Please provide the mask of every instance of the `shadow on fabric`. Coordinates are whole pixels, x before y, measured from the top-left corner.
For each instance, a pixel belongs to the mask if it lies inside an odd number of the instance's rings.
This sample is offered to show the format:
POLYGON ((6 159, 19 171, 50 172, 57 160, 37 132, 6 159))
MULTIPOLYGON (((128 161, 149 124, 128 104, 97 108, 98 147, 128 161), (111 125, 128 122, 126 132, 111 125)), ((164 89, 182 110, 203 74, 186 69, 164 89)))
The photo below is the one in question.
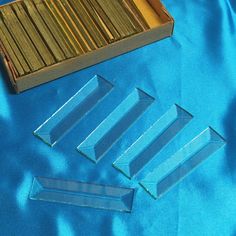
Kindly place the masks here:
POLYGON ((235 13, 236 13, 236 1, 234 0, 229 0, 231 8, 232 8, 235 13))
POLYGON ((15 94, 15 92, 13 88, 9 79, 8 80, 8 75, 6 69, 3 65, 3 63, 0 63, 0 78, 2 78, 7 89, 10 94, 15 94))
POLYGON ((226 151, 226 156, 227 166, 230 171, 231 176, 233 181, 236 180, 236 95, 232 100, 228 108, 228 111, 224 119, 224 127, 226 136, 225 137, 227 142, 226 151))

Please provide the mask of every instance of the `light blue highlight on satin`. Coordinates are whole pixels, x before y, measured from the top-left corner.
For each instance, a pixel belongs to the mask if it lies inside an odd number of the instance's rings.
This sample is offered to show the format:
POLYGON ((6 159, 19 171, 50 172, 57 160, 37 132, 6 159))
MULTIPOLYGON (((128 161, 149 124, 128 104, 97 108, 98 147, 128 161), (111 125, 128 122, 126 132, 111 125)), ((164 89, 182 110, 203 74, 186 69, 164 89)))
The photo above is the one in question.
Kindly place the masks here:
POLYGON ((0 71, 0 119, 1 117, 7 120, 8 122, 11 118, 11 115, 10 106, 6 96, 7 92, 3 82, 4 77, 3 79, 2 74, 0 71))
POLYGON ((177 135, 191 120, 193 116, 178 105, 174 105, 159 119, 135 142, 113 163, 113 166, 119 170, 129 178, 131 178, 139 172, 157 153, 177 135))
POLYGON ((32 177, 30 173, 28 171, 26 174, 25 172, 22 182, 17 189, 16 193, 16 197, 19 208, 24 211, 26 210, 28 201, 28 196, 31 184, 32 184, 32 177))
POLYGON ((76 236, 75 232, 74 232, 73 228, 70 223, 63 215, 59 215, 57 218, 57 224, 58 232, 58 236, 76 236))

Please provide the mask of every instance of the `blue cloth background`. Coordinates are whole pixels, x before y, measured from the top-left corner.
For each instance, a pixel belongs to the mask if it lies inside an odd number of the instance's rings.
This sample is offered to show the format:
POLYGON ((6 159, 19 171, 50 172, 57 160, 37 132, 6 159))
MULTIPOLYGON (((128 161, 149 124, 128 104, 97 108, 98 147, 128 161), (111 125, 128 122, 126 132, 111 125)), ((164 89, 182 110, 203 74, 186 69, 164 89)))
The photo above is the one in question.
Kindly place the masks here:
MULTIPOLYGON (((212 1, 200 0, 164 0, 164 4, 176 20, 174 36, 105 62, 17 95, 13 91, 7 81, 4 73, 1 68, 0 83, 0 164, 1 169, 0 194, 0 235, 106 235, 122 236, 127 235, 236 235, 236 95, 236 0, 216 0, 212 1), (128 214, 33 201, 28 200, 28 195, 34 175, 61 178, 137 188, 132 214, 128 214), (155 166, 210 125, 226 138, 227 145, 211 157, 193 173, 159 200, 155 201, 138 185, 138 181, 155 166), (173 103, 177 103, 194 115, 194 120, 162 151, 155 158, 132 182, 112 167, 111 163, 158 117, 162 115, 173 103), (157 98, 155 105, 134 125, 96 166, 81 155, 74 149, 118 103, 134 88, 140 87, 157 98), (84 85, 94 74, 98 74, 113 82, 116 88, 109 97, 90 114, 54 148, 50 148, 33 136, 32 132, 68 99, 84 85)), ((0 1, 1 5, 8 1, 0 1)))

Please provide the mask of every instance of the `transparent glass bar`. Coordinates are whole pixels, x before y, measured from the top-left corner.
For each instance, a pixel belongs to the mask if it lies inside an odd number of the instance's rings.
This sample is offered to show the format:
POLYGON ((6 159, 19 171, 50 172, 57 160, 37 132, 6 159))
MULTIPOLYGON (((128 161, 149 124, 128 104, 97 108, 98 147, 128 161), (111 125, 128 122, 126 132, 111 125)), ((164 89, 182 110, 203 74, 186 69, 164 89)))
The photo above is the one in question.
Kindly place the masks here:
POLYGON ((200 164, 212 154, 222 147, 225 143, 224 139, 215 131, 211 128, 208 128, 181 149, 174 154, 174 155, 158 166, 140 182, 141 186, 147 191, 155 198, 159 198, 172 187, 174 186, 190 173, 200 164))
POLYGON ((93 184, 85 183, 74 181, 61 180, 42 177, 35 177, 32 185, 29 197, 32 200, 36 200, 52 202, 60 203, 78 206, 109 210, 114 210, 124 212, 131 212, 132 208, 134 193, 134 189, 93 184))
POLYGON ((102 157, 109 149, 121 136, 138 118, 152 103, 155 99, 153 98, 141 90, 136 88, 131 94, 116 107, 113 111, 82 143, 77 148, 79 152, 94 162, 97 163, 102 157))
POLYGON ((74 127, 81 118, 85 115, 100 101, 110 92, 113 86, 111 83, 99 76, 95 76, 87 83, 71 98, 59 109, 48 119, 33 133, 42 140, 48 145, 53 146, 69 131, 74 127))
POLYGON ((158 120, 135 142, 113 163, 113 166, 119 170, 125 175, 129 178, 131 178, 141 170, 161 149, 166 145, 189 123, 192 118, 192 115, 177 105, 174 105, 158 120))

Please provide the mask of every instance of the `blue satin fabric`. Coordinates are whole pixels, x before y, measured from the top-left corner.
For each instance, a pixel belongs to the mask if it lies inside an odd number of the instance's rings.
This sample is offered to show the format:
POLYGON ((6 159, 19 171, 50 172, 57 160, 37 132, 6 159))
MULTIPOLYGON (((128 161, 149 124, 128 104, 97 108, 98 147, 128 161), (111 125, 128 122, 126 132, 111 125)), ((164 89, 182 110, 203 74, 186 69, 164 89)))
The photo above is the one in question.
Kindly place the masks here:
MULTIPOLYGON (((14 94, 1 67, 0 84, 0 164, 1 169, 0 194, 0 235, 7 235, 114 235, 218 235, 236 235, 236 223, 235 219, 236 207, 236 66, 236 0, 216 0, 212 1, 200 0, 164 0, 164 4, 176 20, 174 37, 153 44, 65 77, 56 81, 35 88, 18 95, 14 94), (28 194, 34 175, 76 180, 137 188, 132 214, 128 214, 90 209, 28 200, 28 194), (211 157, 192 174, 159 200, 155 201, 138 185, 138 181, 158 164, 172 154, 209 125, 223 135, 227 141, 227 145, 211 157), (111 166, 113 161, 148 127, 175 102, 193 114, 194 119, 175 140, 168 145, 134 180, 130 181, 111 166), (139 87, 157 98, 156 102, 106 155, 96 166, 76 152, 76 147, 96 126, 134 87, 139 87), (74 130, 53 148, 47 146, 31 134, 36 128, 84 85, 95 74, 99 74, 114 83, 116 88, 107 99, 96 107, 95 111, 87 115, 74 130)), ((8 1, 0 1, 1 5, 8 1)))

